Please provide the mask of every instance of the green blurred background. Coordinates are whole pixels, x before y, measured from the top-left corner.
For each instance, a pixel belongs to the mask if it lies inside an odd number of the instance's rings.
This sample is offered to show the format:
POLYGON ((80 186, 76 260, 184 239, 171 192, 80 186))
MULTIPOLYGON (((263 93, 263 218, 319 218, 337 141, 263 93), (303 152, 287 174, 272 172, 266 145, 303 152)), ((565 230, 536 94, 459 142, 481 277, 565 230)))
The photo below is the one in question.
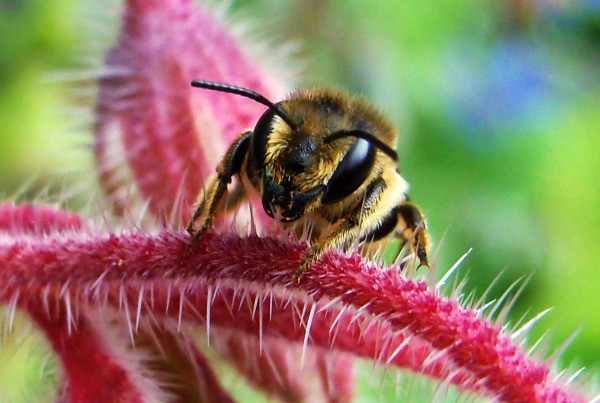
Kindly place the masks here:
MULTIPOLYGON (((597 368, 600 356, 600 271, 597 267, 600 251, 600 0, 538 1, 428 0, 418 1, 298 0, 294 1, 240 0, 232 2, 233 15, 240 21, 251 20, 261 35, 274 43, 300 41, 304 47, 289 65, 305 69, 298 84, 326 84, 344 87, 367 96, 386 111, 402 130, 399 148, 402 172, 412 186, 411 196, 426 212, 434 239, 441 248, 441 271, 445 270, 469 248, 473 248, 458 277, 468 279, 464 291, 481 295, 499 274, 504 272, 486 299, 496 298, 520 277, 531 277, 510 315, 512 324, 524 315, 529 319, 548 307, 554 307, 530 333, 534 339, 549 329, 549 345, 558 346, 578 328, 582 331, 563 355, 562 363, 597 368)), ((73 96, 65 84, 43 84, 54 72, 77 71, 82 47, 99 40, 96 34, 86 38, 75 23, 87 3, 73 0, 0 0, 0 192, 7 200, 28 182, 27 194, 34 195, 48 187, 69 188, 72 177, 64 173, 69 163, 84 171, 91 171, 91 158, 72 159, 60 151, 91 139, 90 132, 64 136, 77 131, 77 119, 68 117, 73 96)), ((16 343, 11 335, 3 342, 2 353, 30 356, 31 370, 40 372, 38 355, 28 352, 35 343, 16 343)), ((5 383, 2 374, 15 368, 0 365, 0 400, 5 383)))

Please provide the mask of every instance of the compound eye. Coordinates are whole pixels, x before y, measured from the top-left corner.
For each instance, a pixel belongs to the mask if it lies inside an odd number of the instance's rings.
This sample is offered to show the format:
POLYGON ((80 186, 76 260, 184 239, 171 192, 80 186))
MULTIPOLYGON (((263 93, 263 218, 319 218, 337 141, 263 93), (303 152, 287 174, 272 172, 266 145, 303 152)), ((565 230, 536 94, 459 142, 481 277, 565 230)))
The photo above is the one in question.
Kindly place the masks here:
POLYGON ((272 130, 272 125, 275 114, 275 110, 268 109, 261 117, 258 121, 253 132, 251 149, 254 166, 257 171, 263 171, 266 153, 266 149, 270 134, 272 130))
POLYGON ((351 146, 349 150, 335 170, 328 184, 322 199, 322 204, 329 204, 337 202, 348 196, 358 189, 367 178, 374 164, 376 154, 376 150, 369 141, 362 139, 357 139, 355 143, 351 146))

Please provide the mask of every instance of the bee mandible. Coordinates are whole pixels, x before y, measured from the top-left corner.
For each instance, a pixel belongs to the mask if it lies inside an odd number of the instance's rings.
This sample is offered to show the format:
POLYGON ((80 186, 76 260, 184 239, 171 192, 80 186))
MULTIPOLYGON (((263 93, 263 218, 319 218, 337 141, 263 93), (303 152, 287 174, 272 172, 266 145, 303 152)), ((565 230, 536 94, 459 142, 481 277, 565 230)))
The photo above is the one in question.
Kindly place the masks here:
POLYGON ((397 238, 409 248, 410 254, 418 259, 420 265, 428 266, 429 242, 423 212, 407 198, 408 185, 399 172, 396 148, 398 133, 381 112, 361 99, 340 91, 324 88, 315 88, 293 92, 287 99, 273 103, 260 94, 245 88, 196 79, 191 86, 247 97, 268 107, 253 129, 240 134, 229 147, 217 169, 217 175, 210 180, 186 229, 191 235, 190 246, 212 226, 214 218, 226 205, 228 209, 234 208, 253 191, 259 193, 265 213, 287 226, 299 223, 309 223, 313 228, 313 243, 293 277, 299 280, 306 269, 328 251, 337 248, 346 249, 359 242, 364 255, 368 247, 397 238), (239 188, 229 194, 228 188, 234 174, 240 181, 239 188), (195 222, 203 216, 203 225, 194 231, 195 222))

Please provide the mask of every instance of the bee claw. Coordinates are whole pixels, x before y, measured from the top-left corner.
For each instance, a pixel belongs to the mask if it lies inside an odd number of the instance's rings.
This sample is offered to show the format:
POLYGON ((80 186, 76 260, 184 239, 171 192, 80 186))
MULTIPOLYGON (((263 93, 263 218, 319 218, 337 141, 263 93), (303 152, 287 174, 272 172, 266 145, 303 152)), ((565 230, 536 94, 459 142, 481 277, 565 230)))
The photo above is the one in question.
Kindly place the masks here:
POLYGON ((194 249, 193 247, 196 241, 198 236, 198 232, 194 233, 190 233, 191 237, 188 243, 188 249, 190 253, 190 254, 194 254, 194 249))
POLYGON ((426 250, 422 247, 420 245, 417 249, 417 250, 416 254, 419 260, 420 266, 424 266, 428 268, 429 269, 430 267, 426 250))
POLYGON ((308 267, 308 265, 307 263, 303 263, 292 275, 292 279, 296 281, 299 284, 301 280, 303 274, 308 267))
POLYGON ((195 253, 193 247, 197 240, 201 237, 207 232, 208 228, 206 225, 199 230, 195 232, 194 233, 193 229, 191 233, 188 226, 188 232, 189 233, 191 237, 188 244, 188 249, 191 254, 195 253))

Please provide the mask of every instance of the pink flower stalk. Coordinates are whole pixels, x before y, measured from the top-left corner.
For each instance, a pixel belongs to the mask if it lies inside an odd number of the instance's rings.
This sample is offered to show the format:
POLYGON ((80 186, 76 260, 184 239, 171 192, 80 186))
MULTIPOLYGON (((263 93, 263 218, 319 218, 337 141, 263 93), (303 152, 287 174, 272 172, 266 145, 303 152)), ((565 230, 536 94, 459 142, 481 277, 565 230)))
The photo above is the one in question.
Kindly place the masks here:
POLYGON ((251 225, 250 235, 241 235, 221 221, 218 232, 209 232, 188 251, 189 236, 181 230, 205 181, 213 172, 226 146, 239 132, 253 126, 264 108, 244 98, 190 89, 190 80, 199 78, 245 86, 278 100, 283 86, 258 66, 221 21, 190 0, 144 1, 127 1, 119 40, 106 57, 106 72, 99 81, 95 150, 100 181, 117 216, 126 216, 136 199, 149 203, 151 213, 163 225, 151 230, 138 227, 107 231, 72 213, 50 207, 0 205, 0 298, 13 313, 16 308, 27 311, 47 337, 60 360, 65 378, 58 400, 74 402, 105 401, 139 402, 162 401, 234 401, 213 369, 215 351, 252 385, 284 401, 350 401, 354 395, 353 356, 369 360, 377 365, 403 368, 484 397, 506 401, 585 402, 585 392, 551 374, 550 364, 530 358, 500 325, 484 317, 478 308, 461 307, 454 296, 449 298, 423 280, 412 279, 397 267, 386 268, 366 261, 358 255, 330 252, 310 269, 299 284, 292 279, 307 246, 260 229, 270 224, 260 208, 253 211, 249 224, 240 213, 235 219, 236 226, 251 225), (207 335, 202 343, 196 333, 199 328, 207 335))
POLYGON ((422 282, 407 279, 399 270, 383 270, 378 266, 364 262, 357 256, 328 255, 309 272, 299 285, 292 281, 289 273, 301 260, 305 248, 270 238, 207 235, 198 244, 194 255, 187 252, 187 237, 180 233, 163 232, 157 235, 126 234, 83 240, 79 238, 20 242, 0 249, 0 257, 6 265, 1 278, 10 296, 22 288, 12 289, 11 280, 26 277, 31 267, 42 267, 33 285, 47 296, 59 285, 69 282, 69 299, 124 310, 130 331, 134 333, 145 314, 157 321, 168 317, 179 323, 196 322, 255 335, 261 338, 286 338, 289 342, 308 343, 327 349, 334 349, 408 368, 508 401, 568 401, 575 398, 565 387, 552 380, 547 366, 526 357, 501 330, 501 326, 483 319, 474 311, 461 309, 456 302, 445 298, 422 282), (280 296, 279 287, 288 291, 280 296))

